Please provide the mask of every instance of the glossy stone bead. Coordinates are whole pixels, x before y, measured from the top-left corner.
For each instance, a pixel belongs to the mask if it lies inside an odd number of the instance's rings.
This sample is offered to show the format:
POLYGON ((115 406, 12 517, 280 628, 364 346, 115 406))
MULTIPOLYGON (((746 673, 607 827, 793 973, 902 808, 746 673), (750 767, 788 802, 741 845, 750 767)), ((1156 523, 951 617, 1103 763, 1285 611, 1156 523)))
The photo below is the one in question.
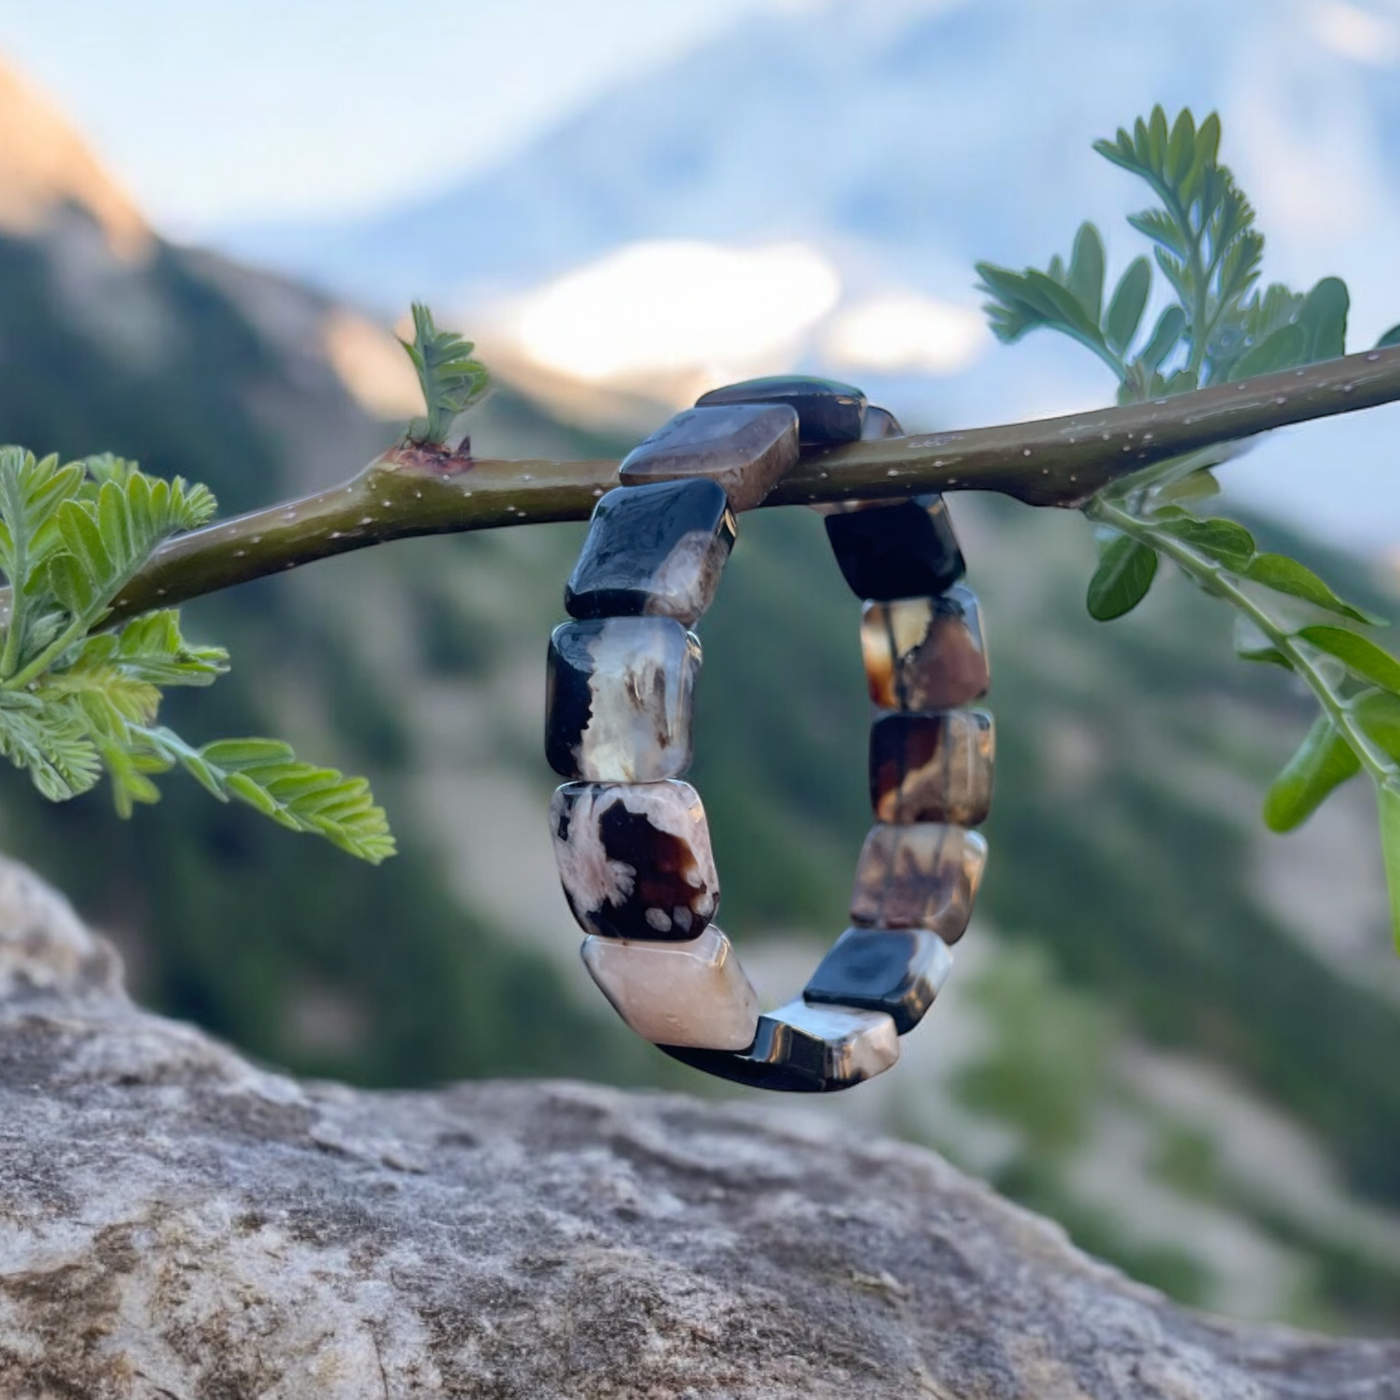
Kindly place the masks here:
POLYGON ((923 928, 938 934, 951 947, 966 930, 986 862, 987 844, 981 835, 951 824, 926 823, 913 825, 874 825, 868 834, 857 865, 850 920, 858 927, 889 929, 923 928))
POLYGON ((682 775, 692 758, 692 695, 701 657, 699 641, 674 619, 659 617, 624 617, 563 623, 550 637, 546 682, 546 756, 552 768, 563 777, 593 781, 651 782, 682 775))
POLYGON ((924 929, 873 929, 853 928, 846 931, 823 960, 804 989, 803 998, 810 1003, 841 1005, 883 1012, 891 1016, 900 1035, 917 1025, 933 1003, 952 967, 952 956, 943 939, 924 929))
POLYGON ((723 488, 734 511, 756 508, 799 459, 798 416, 793 408, 785 404, 744 402, 692 408, 679 413, 630 452, 621 464, 619 475, 624 485, 633 486, 682 478, 706 477, 723 488))
POLYGON ((893 1019, 888 1014, 846 1007, 810 1004, 799 998, 761 1016, 751 1049, 741 1053, 727 1055, 677 1046, 674 1042, 660 1045, 668 1054, 708 1073, 754 1087, 792 1092, 831 1092, 849 1088, 882 1072, 898 1061, 900 1040, 893 1019))
POLYGON ((753 1043, 759 1020, 758 999, 726 936, 713 925, 697 938, 686 942, 627 942, 589 936, 582 945, 582 958, 591 976, 626 1024, 643 1037, 656 1043, 721 1051, 742 1051, 753 1043))
POLYGON ((872 806, 877 820, 884 823, 950 822, 972 827, 987 819, 993 784, 994 728, 992 715, 980 710, 953 710, 929 714, 893 713, 880 716, 870 730, 869 767, 872 806))
POLYGON ((941 596, 866 603, 862 616, 861 643, 871 701, 881 708, 909 711, 949 709, 971 702, 987 693, 989 672, 978 601, 972 590, 957 584, 941 596))
POLYGON ((572 783, 556 789, 550 808, 551 831, 561 882, 573 914, 586 933, 621 939, 689 941, 701 934, 715 913, 719 898, 719 885, 704 811, 699 794, 687 783, 671 780, 652 783, 572 783))
POLYGON ((613 489, 597 502, 585 544, 565 591, 565 608, 576 619, 637 615, 662 615, 692 626, 711 603, 736 536, 736 522, 721 485, 703 478, 613 489))
POLYGON ((832 549, 846 582, 858 597, 877 600, 905 599, 941 593, 964 575, 965 563, 953 531, 946 504, 940 495, 926 495, 885 505, 872 504, 863 510, 828 513, 825 523, 832 549))
POLYGON ((762 403, 785 403, 795 409, 799 417, 800 442, 805 446, 829 446, 859 440, 861 433, 866 401, 863 392, 856 388, 836 381, 804 376, 775 376, 749 380, 710 391, 697 400, 698 406, 762 403))
POLYGON ((890 410, 874 405, 867 405, 864 415, 860 440, 881 440, 905 436, 904 430, 890 410))

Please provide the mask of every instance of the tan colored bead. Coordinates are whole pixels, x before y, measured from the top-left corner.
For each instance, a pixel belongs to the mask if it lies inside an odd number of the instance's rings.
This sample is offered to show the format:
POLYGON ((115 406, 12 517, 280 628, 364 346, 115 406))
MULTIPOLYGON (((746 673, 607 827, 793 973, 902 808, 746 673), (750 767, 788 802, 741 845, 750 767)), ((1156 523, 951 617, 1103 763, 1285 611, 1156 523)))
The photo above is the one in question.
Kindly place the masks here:
POLYGON ((753 1042, 760 1014, 756 995, 726 936, 711 924, 701 936, 688 942, 634 942, 591 936, 584 941, 581 952, 587 970, 626 1024, 640 1035, 656 1044, 728 1051, 746 1050, 753 1042))

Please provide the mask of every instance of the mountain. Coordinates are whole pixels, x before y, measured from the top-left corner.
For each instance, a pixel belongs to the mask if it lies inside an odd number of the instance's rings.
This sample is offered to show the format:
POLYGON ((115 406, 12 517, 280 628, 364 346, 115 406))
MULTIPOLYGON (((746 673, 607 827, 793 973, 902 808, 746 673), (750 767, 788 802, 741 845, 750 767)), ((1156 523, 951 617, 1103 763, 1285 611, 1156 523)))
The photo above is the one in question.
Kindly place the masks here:
MULTIPOLYGON (((961 426, 1068 410, 1104 401, 1113 388, 1091 357, 1042 338, 1000 355, 977 329, 974 260, 1022 266, 1068 250, 1077 222, 1091 216, 1106 233, 1113 270, 1144 249, 1122 220, 1147 194, 1089 147, 1156 103, 1222 112, 1225 155, 1258 207, 1269 241, 1267 275, 1305 286, 1333 273, 1346 277, 1354 293, 1351 345, 1362 349, 1400 319, 1400 270, 1392 253, 1400 212, 1400 15, 1387 0, 1189 0, 1164 8, 1104 0, 859 0, 804 6, 755 18, 659 71, 639 74, 490 172, 364 219, 312 226, 226 230, 223 246, 397 315, 415 295, 452 309, 521 385, 559 404, 557 371, 583 375, 596 395, 619 327, 649 301, 648 354, 681 344, 720 296, 735 331, 726 350, 692 340, 695 372, 724 375, 754 331, 742 313, 752 283, 722 280, 691 296, 699 270, 681 256, 663 284, 620 280, 589 298, 540 299, 567 278, 636 245, 696 243, 751 251, 796 248, 823 259, 839 282, 839 297, 802 310, 773 297, 768 321, 792 327, 760 369, 811 367, 861 382, 907 419, 961 426), (521 309, 549 322, 546 350, 519 329, 521 309)), ((1349 491, 1318 487, 1313 433, 1285 435, 1232 474, 1251 500, 1357 547, 1393 549, 1400 534, 1400 496, 1388 452, 1400 415, 1390 410, 1339 428, 1327 442, 1347 462, 1349 491)), ((626 386, 678 404, 693 383, 626 386)))
MULTIPOLYGON (((1373 816, 1359 785, 1344 792, 1295 837, 1268 837, 1256 817, 1260 790, 1308 722, 1308 706, 1273 674, 1231 660, 1228 618, 1167 577, 1138 615, 1103 629, 1082 613, 1091 548, 1077 516, 961 497, 953 505, 988 610, 1001 741, 992 861, 977 926, 960 947, 954 981, 894 1075, 810 1109, 930 1142, 1066 1223, 1079 1241, 1181 1297, 1234 1311, 1333 1326, 1392 1326, 1400 1301, 1400 967, 1389 950, 1373 816)), ((396 825, 403 854, 375 871, 170 778, 161 804, 121 823, 101 793, 51 808, 10 771, 0 772, 0 840, 59 884, 122 945, 142 997, 284 1065, 374 1083, 415 1084, 483 1073, 569 1074, 721 1092, 626 1036, 588 984, 555 876, 544 814, 552 779, 541 758, 543 644, 583 528, 554 525, 418 540, 350 555, 190 605, 190 631, 232 646, 234 675, 170 708, 173 723, 193 737, 269 731, 310 755, 371 776, 396 825)), ((386 335, 326 296, 148 234, 133 253, 72 186, 33 226, 0 234, 0 439, 73 455, 108 448, 211 484, 231 513, 348 475, 392 435, 386 335)), ((724 878, 724 918, 769 1002, 791 991, 844 922, 849 871, 869 814, 862 775, 868 715, 856 643, 857 604, 839 580, 817 515, 796 510, 748 517, 719 602, 705 622, 697 768, 724 878)), ((498 392, 470 422, 478 452, 561 459, 604 456, 625 446, 549 417, 517 394, 498 392)), ((1394 583, 1305 539, 1287 542, 1364 604, 1395 611, 1394 583)))

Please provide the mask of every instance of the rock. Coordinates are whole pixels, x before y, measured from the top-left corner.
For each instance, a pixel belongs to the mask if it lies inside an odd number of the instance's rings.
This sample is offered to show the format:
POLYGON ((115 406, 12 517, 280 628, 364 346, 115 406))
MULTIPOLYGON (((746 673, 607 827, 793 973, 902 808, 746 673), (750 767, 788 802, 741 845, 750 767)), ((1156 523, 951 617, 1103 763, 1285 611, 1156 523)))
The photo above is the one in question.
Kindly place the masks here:
POLYGON ((915 1146, 846 1136, 814 1114, 771 1098, 732 1105, 567 1083, 476 1083, 430 1093, 365 1093, 262 1071, 198 1031, 140 1011, 124 997, 116 959, 35 876, 0 862, 0 1394, 7 1400, 201 1400, 437 1397, 781 1400, 785 1397, 1247 1400, 1400 1397, 1400 1343, 1331 1340, 1195 1316, 1077 1252, 1061 1234, 915 1146))

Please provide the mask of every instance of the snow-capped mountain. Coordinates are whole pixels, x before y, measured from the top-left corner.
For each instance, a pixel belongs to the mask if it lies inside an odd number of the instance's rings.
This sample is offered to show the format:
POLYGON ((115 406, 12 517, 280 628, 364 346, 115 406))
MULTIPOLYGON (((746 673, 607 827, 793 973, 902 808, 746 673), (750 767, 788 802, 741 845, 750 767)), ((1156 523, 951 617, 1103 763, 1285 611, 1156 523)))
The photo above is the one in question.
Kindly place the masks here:
MULTIPOLYGON (((1226 155, 1256 204, 1268 238, 1267 275, 1304 285, 1336 272, 1353 288, 1352 345, 1368 345, 1400 316, 1400 3, 1392 0, 1185 0, 1166 8, 1108 0, 850 0, 795 8, 750 22, 662 71, 640 75, 487 175, 355 224, 231 232, 227 245, 396 313, 415 295, 452 307, 488 344, 506 295, 526 296, 628 245, 683 239, 760 250, 787 246, 817 253, 840 279, 834 305, 795 324, 779 351, 790 362, 838 370, 877 390, 916 421, 971 421, 1057 411, 1104 398, 1109 387, 1099 371, 1050 344, 978 358, 986 339, 958 356, 918 353, 918 339, 957 331, 940 313, 976 310, 972 262, 980 257, 1020 267, 1067 248, 1079 218, 1092 216, 1106 232, 1112 267, 1141 251, 1122 219, 1146 193, 1090 151, 1090 143, 1158 103, 1222 112, 1226 155), (866 324, 866 341, 900 326, 914 343, 904 365, 851 354, 839 317, 912 298, 912 313, 866 324)), ((1329 431, 1328 450, 1356 460, 1363 512, 1313 495, 1300 453, 1272 444, 1233 474, 1326 528, 1382 545, 1400 536, 1400 496, 1380 447, 1400 423, 1384 413, 1329 431), (1388 495, 1388 522, 1375 508, 1375 493, 1388 495)), ((569 303, 569 314, 606 323, 606 297, 569 303)), ((642 284, 625 284, 625 292, 678 319, 642 284)))

